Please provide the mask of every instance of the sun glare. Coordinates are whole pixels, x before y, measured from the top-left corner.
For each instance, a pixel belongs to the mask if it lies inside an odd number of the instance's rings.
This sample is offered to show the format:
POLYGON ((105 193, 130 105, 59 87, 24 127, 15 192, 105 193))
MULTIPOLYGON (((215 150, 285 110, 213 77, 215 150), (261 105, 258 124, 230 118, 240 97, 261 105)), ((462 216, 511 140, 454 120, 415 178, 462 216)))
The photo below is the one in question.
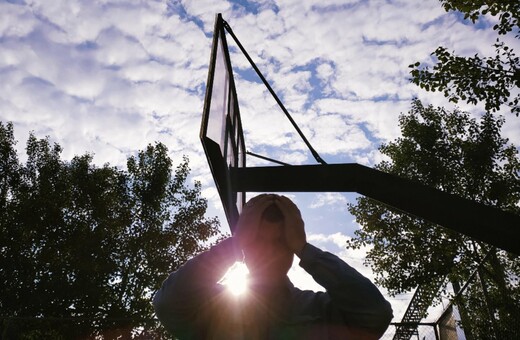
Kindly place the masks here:
POLYGON ((244 294, 247 290, 247 277, 249 272, 246 266, 243 262, 235 262, 228 270, 224 276, 219 282, 227 287, 227 288, 233 295, 238 296, 244 294))

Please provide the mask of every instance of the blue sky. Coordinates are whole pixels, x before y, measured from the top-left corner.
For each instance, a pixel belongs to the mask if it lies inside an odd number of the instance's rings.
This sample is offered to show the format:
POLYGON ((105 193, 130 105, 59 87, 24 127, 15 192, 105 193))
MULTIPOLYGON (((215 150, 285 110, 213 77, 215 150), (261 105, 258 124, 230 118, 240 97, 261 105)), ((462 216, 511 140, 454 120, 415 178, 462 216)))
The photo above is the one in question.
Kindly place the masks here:
MULTIPOLYGON (((360 163, 371 167, 383 159, 377 150, 378 145, 399 137, 398 114, 408 111, 412 97, 418 97, 426 103, 453 108, 440 94, 423 92, 408 81, 408 65, 418 61, 431 62, 430 53, 441 45, 462 55, 491 54, 496 35, 492 30, 482 28, 493 24, 493 18, 487 18, 476 26, 462 21, 460 15, 444 12, 438 0, 376 0, 372 1, 340 0, 172 1, 87 0, 0 1, 0 121, 13 121, 21 155, 30 130, 38 137, 48 136, 63 146, 65 159, 91 151, 97 164, 109 163, 123 167, 127 156, 157 140, 167 145, 175 162, 179 163, 184 155, 189 156, 193 179, 201 181, 204 195, 210 202, 209 216, 219 216, 226 229, 220 202, 198 137, 206 82, 215 14, 222 13, 318 153, 329 163, 360 163)), ((251 75, 247 61, 232 49, 232 57, 248 149, 292 164, 315 164, 314 160, 276 104, 251 75)), ((307 226, 308 238, 314 244, 337 254, 369 277, 373 277, 370 269, 363 266, 364 250, 346 250, 343 244, 359 226, 347 212, 346 203, 355 201, 355 195, 339 193, 288 194, 301 208, 307 226)), ((520 120, 505 112, 504 135, 520 146, 520 120)), ((295 269, 292 273, 297 285, 314 288, 311 279, 295 269)), ((405 295, 394 300, 395 316, 399 319, 407 303, 405 295)), ((479 115, 483 108, 461 104, 460 108, 479 115)), ((510 46, 519 49, 518 41, 505 39, 510 46)), ((251 158, 249 165, 262 164, 251 158)))

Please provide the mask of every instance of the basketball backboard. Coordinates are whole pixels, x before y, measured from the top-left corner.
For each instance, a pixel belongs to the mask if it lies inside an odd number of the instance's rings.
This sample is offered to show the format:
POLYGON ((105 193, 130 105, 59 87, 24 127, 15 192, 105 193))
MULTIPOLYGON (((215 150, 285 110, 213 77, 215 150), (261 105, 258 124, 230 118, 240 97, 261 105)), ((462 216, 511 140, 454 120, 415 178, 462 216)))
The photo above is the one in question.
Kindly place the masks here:
POLYGON ((231 63, 224 28, 224 20, 219 13, 216 18, 206 91, 200 137, 219 194, 222 201, 227 219, 231 229, 233 231, 240 211, 245 199, 245 193, 233 191, 230 176, 229 168, 245 167, 245 150, 244 139, 231 63))
POLYGON ((204 150, 232 233, 235 228, 241 208, 245 203, 245 192, 356 192, 408 213, 511 252, 520 255, 520 246, 517 240, 520 238, 520 216, 509 212, 445 192, 419 183, 358 164, 326 164, 314 150, 292 118, 223 18, 219 13, 216 18, 200 136, 204 150), (246 167, 246 154, 252 155, 246 149, 232 67, 225 32, 228 32, 275 99, 307 145, 319 165, 311 165, 258 167, 246 167))

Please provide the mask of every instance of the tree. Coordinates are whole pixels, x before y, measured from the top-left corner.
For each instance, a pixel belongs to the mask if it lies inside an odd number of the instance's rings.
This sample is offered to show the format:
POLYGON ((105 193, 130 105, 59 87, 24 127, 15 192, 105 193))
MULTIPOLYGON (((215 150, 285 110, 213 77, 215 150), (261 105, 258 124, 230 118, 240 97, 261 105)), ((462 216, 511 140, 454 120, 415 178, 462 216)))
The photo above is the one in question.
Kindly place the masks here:
POLYGON ((4 283, 0 289, 0 314, 3 319, 0 329, 3 338, 68 338, 101 336, 107 338, 122 336, 126 338, 143 336, 152 337, 161 332, 153 318, 153 310, 150 299, 165 277, 192 256, 204 249, 208 241, 220 234, 217 218, 205 218, 207 202, 201 195, 200 182, 188 187, 189 166, 186 158, 174 171, 166 147, 160 143, 149 145, 135 156, 128 157, 127 170, 121 170, 108 164, 98 168, 92 164, 92 155, 75 156, 69 163, 61 160, 61 146, 31 135, 27 143, 27 162, 21 165, 16 153, 12 124, 0 123, 0 280, 4 283), (146 331, 137 331, 137 327, 145 327, 146 331))
MULTIPOLYGON (((513 113, 518 116, 520 112, 520 59, 511 48, 498 38, 494 45, 496 53, 493 57, 482 57, 477 54, 471 57, 459 56, 442 46, 437 48, 432 54, 435 62, 432 68, 420 62, 410 65, 411 71, 411 81, 427 91, 442 91, 450 101, 456 103, 461 100, 471 104, 483 102, 487 111, 495 112, 504 104, 508 105, 513 113)), ((520 38, 518 21, 520 16, 520 2, 515 0, 498 1, 482 0, 477 1, 457 0, 440 0, 446 11, 459 11, 464 13, 464 19, 469 19, 474 23, 482 16, 488 14, 498 17, 499 22, 492 27, 499 35, 514 34, 516 39, 520 38)))
MULTIPOLYGON (((517 149, 500 136, 500 129, 504 121, 487 112, 478 123, 466 113, 456 110, 451 112, 431 106, 425 106, 418 100, 414 100, 410 112, 400 116, 399 121, 402 137, 381 146, 380 151, 389 158, 374 167, 379 170, 407 178, 438 189, 516 213, 520 213, 520 162, 517 149)), ((489 291, 496 304, 497 319, 507 325, 504 329, 511 329, 511 316, 516 317, 516 325, 520 319, 520 289, 517 282, 510 281, 520 274, 519 260, 517 256, 493 249, 489 245, 475 241, 463 235, 409 215, 365 197, 360 197, 355 205, 349 205, 349 210, 363 227, 355 232, 356 236, 348 243, 348 247, 357 248, 370 245, 366 260, 376 274, 377 283, 387 288, 393 295, 409 291, 418 286, 435 289, 433 283, 446 277, 453 282, 465 282, 487 253, 492 252, 482 269, 490 281, 489 291)), ((476 325, 474 334, 486 334, 489 325, 481 323, 476 325)), ((476 291, 467 296, 467 300, 483 300, 476 291)), ((483 314, 481 310, 473 307, 473 312, 483 314)))

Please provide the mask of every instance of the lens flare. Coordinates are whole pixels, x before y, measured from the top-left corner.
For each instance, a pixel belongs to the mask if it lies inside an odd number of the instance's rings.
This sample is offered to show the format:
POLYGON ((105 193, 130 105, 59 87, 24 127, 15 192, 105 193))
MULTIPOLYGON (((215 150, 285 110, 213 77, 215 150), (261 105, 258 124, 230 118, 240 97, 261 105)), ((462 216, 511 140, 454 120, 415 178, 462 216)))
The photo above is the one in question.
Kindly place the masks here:
POLYGON ((246 266, 243 262, 235 262, 228 270, 224 276, 219 282, 220 284, 225 285, 230 292, 235 296, 239 296, 243 294, 247 291, 247 279, 249 272, 246 266))

